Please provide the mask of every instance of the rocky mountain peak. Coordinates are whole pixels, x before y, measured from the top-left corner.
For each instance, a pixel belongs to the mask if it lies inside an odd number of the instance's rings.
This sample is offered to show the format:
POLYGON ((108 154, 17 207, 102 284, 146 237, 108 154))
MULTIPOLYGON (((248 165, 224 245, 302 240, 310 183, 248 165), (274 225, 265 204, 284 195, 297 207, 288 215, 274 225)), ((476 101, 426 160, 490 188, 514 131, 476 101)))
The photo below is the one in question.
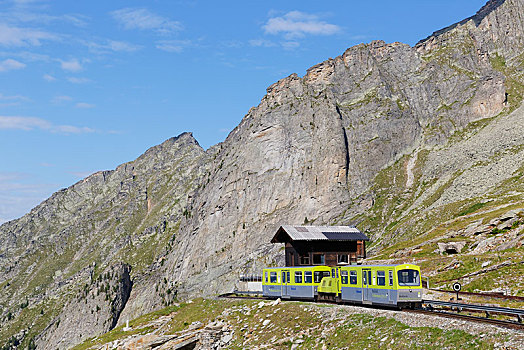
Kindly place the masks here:
MULTIPOLYGON (((240 273, 259 273, 262 267, 282 263, 280 247, 268 243, 280 224, 355 225, 373 239, 373 254, 394 244, 415 239, 480 208, 514 206, 522 202, 523 143, 521 103, 524 97, 523 34, 524 0, 489 1, 476 15, 435 33, 415 46, 377 41, 348 48, 342 55, 310 67, 304 77, 293 74, 271 85, 258 106, 252 108, 225 141, 204 151, 190 133, 184 133, 150 149, 135 160, 121 165, 114 170, 98 172, 57 193, 22 218, 0 225, 0 317, 6 325, 2 331, 15 325, 38 332, 75 309, 78 294, 91 296, 90 310, 118 305, 118 313, 106 310, 89 319, 98 326, 66 341, 70 344, 182 298, 232 291, 240 273), (40 329, 23 313, 40 308, 56 299, 52 315, 36 316, 40 329), (103 300, 92 291, 115 287, 119 291, 117 301, 103 300), (122 286, 109 276, 130 276, 122 286), (21 299, 29 304, 25 312, 19 308, 21 299), (100 275, 108 276, 103 284, 100 275)), ((58 344, 62 335, 59 326, 45 336, 58 344)))

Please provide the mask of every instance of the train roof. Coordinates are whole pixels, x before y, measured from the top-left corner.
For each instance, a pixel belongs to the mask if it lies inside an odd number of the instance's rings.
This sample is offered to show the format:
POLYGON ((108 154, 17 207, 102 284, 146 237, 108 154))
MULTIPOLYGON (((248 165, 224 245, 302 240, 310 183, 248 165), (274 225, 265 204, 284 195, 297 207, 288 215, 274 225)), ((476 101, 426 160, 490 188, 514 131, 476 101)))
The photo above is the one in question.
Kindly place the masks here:
POLYGON ((406 263, 402 264, 388 264, 366 265, 345 265, 331 266, 323 265, 301 266, 288 266, 272 267, 268 267, 264 269, 288 269, 309 268, 313 268, 326 267, 331 268, 335 267, 344 268, 357 268, 378 267, 393 267, 409 265, 411 266, 415 266, 419 267, 418 265, 410 263, 406 263))

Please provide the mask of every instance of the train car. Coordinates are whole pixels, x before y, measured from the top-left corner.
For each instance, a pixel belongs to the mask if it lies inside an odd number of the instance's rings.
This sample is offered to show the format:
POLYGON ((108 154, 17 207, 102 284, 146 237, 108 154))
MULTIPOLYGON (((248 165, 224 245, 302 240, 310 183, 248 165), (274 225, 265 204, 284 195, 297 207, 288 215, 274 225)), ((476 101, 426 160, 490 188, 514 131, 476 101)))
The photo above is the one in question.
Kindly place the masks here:
POLYGON ((323 278, 331 275, 331 268, 327 266, 303 266, 299 267, 281 267, 267 268, 263 270, 263 284, 262 282, 263 295, 267 297, 277 298, 296 299, 315 300, 318 295, 318 288, 321 283, 323 278))
POLYGON ((339 299, 345 302, 349 302, 378 305, 388 305, 400 307, 412 307, 421 303, 422 297, 422 290, 419 266, 411 264, 402 264, 400 265, 353 265, 345 266, 340 268, 340 292, 339 299))
POLYGON ((417 265, 409 264, 399 265, 348 265, 340 267, 317 266, 305 267, 284 267, 264 269, 263 292, 264 296, 273 297, 328 300, 361 304, 378 305, 386 305, 403 308, 420 305, 422 298, 422 291, 420 269, 417 265))

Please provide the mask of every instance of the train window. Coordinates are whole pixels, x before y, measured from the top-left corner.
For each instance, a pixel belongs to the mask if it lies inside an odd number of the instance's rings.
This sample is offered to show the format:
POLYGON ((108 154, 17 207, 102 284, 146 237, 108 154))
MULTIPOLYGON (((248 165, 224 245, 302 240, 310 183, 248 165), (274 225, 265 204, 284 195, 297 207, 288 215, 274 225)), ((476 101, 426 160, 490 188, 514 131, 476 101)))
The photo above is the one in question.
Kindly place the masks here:
POLYGON ((305 271, 304 274, 304 283, 312 283, 312 272, 310 271, 305 271))
POLYGON ((325 264, 325 258, 324 254, 313 254, 313 265, 321 265, 325 264))
POLYGON ((314 274, 314 283, 320 283, 323 277, 328 277, 330 276, 330 272, 328 271, 315 271, 314 274))
POLYGON ((295 278, 295 283, 302 283, 302 271, 296 271, 294 272, 295 278))
POLYGON ((401 286, 419 286, 420 284, 420 280, 419 273, 417 270, 409 269, 406 269, 398 271, 397 275, 398 279, 398 284, 401 286))
POLYGON ((268 283, 268 273, 266 270, 265 275, 265 283, 268 283))
POLYGON ((344 284, 348 284, 348 272, 344 270, 342 270, 340 274, 341 274, 341 283, 344 284))
POLYGON ((389 285, 391 285, 392 287, 393 283, 393 271, 391 270, 389 270, 389 285))
POLYGON ((270 272, 270 283, 277 283, 277 273, 275 272, 270 272))
MULTIPOLYGON (((355 270, 351 271, 350 272, 350 284, 355 285, 357 284, 357 271, 353 271, 355 270)), ((364 275, 365 277, 365 274, 364 275)))
POLYGON ((322 279, 321 274, 321 272, 319 271, 315 271, 314 274, 314 283, 320 283, 321 279, 322 279))
POLYGON ((348 255, 346 254, 340 254, 337 256, 337 260, 338 264, 348 264, 349 260, 348 255))
POLYGON ((381 270, 380 270, 378 271, 377 272, 377 285, 381 286, 385 286, 386 279, 385 276, 385 271, 381 270))
POLYGON ((286 276, 285 272, 282 272, 282 283, 286 283, 286 276))
POLYGON ((368 285, 372 285, 374 284, 372 278, 372 271, 370 270, 366 271, 369 273, 367 273, 368 277, 368 285))
POLYGON ((303 265, 310 265, 310 259, 309 255, 301 255, 299 259, 300 259, 300 264, 303 265))

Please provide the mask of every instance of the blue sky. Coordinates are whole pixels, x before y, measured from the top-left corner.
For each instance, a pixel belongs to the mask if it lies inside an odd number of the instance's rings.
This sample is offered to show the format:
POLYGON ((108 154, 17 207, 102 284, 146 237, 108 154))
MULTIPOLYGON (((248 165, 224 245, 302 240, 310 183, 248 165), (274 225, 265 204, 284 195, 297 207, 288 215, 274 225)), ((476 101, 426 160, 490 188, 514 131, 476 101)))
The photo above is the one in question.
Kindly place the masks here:
POLYGON ((204 148, 222 141, 253 105, 257 105, 270 84, 292 73, 303 75, 307 68, 342 53, 348 47, 377 39, 404 42, 412 45, 439 29, 472 15, 484 4, 485 0, 330 1, 186 1, 182 0, 120 1, 92 1, 0 0, 0 147, 2 158, 0 165, 0 223, 21 216, 56 191, 69 186, 95 171, 113 169, 119 164, 135 159, 148 148, 185 131, 191 131, 204 148))

